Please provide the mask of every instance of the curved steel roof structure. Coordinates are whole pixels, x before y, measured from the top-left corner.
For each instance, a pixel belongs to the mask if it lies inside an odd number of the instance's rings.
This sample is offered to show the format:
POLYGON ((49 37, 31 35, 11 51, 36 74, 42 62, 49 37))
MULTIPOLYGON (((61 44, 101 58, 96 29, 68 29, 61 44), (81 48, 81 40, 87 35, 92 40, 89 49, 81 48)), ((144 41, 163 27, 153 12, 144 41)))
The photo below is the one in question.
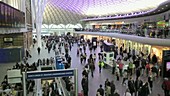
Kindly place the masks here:
POLYGON ((127 14, 137 12, 149 11, 155 9, 161 4, 169 0, 48 0, 47 3, 44 14, 43 19, 43 23, 48 24, 70 24, 68 23, 74 24, 79 23, 81 19, 93 16, 105 16, 121 14, 127 14))

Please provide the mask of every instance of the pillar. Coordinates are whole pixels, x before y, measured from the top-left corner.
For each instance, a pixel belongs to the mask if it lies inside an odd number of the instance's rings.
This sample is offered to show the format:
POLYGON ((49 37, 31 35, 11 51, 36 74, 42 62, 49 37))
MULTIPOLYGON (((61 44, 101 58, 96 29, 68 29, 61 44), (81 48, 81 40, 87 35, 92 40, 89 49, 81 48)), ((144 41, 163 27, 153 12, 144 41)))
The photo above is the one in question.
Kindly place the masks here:
MULTIPOLYGON (((36 85, 35 83, 36 87, 36 96, 42 96, 42 88, 41 79, 36 79, 35 81, 36 85)), ((39 66, 38 69, 38 71, 41 71, 41 66, 39 66)))
MULTIPOLYGON (((33 21, 35 22, 32 24, 36 24, 36 28, 37 38, 38 47, 42 47, 41 42, 41 29, 43 17, 43 14, 47 0, 31 0, 31 3, 32 7, 31 5, 33 14, 34 15, 32 19, 35 19, 33 21)), ((36 89, 36 96, 42 96, 41 79, 37 79, 36 82, 36 86, 37 84, 36 89)), ((40 71, 41 70, 40 65, 38 69, 40 71)))
POLYGON ((35 22, 34 23, 36 24, 36 28, 37 38, 38 47, 41 47, 41 29, 43 18, 43 14, 46 4, 47 0, 32 0, 32 2, 33 6, 31 6, 35 8, 31 8, 35 10, 34 11, 35 19, 34 17, 35 21, 34 19, 35 22))

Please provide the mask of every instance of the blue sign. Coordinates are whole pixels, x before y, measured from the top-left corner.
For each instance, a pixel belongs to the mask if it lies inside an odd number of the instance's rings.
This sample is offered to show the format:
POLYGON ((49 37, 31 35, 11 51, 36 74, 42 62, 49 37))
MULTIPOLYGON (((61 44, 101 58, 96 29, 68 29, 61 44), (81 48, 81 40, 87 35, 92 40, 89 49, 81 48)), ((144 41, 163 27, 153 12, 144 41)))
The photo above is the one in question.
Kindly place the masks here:
POLYGON ((37 71, 27 72, 27 79, 37 79, 48 78, 63 77, 74 76, 74 70, 72 69, 73 70, 68 69, 70 70, 66 69, 68 70, 56 70, 42 71, 37 71))
POLYGON ((65 69, 65 65, 63 63, 59 63, 56 68, 59 69, 65 69))

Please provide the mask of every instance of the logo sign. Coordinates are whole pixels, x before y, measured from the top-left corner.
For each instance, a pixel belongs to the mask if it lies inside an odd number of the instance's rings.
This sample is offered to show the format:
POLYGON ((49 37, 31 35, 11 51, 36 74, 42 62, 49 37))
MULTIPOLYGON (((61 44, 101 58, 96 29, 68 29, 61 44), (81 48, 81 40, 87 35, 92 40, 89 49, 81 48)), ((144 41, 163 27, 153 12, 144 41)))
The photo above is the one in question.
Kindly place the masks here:
POLYGON ((27 79, 38 79, 47 78, 62 77, 74 76, 74 70, 49 70, 47 71, 37 71, 27 72, 27 79))

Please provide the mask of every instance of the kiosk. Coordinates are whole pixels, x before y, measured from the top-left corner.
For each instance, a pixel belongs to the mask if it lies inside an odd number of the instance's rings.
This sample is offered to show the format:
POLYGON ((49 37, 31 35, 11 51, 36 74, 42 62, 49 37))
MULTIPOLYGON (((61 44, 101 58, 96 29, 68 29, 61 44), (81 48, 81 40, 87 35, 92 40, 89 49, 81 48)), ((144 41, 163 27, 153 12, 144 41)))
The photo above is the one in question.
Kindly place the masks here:
POLYGON ((103 46, 104 50, 103 51, 104 59, 104 63, 112 67, 112 65, 113 61, 112 61, 114 58, 114 54, 113 50, 115 46, 111 43, 106 42, 108 41, 103 41, 103 46))
POLYGON ((95 50, 97 47, 97 37, 92 37, 92 45, 95 50))

